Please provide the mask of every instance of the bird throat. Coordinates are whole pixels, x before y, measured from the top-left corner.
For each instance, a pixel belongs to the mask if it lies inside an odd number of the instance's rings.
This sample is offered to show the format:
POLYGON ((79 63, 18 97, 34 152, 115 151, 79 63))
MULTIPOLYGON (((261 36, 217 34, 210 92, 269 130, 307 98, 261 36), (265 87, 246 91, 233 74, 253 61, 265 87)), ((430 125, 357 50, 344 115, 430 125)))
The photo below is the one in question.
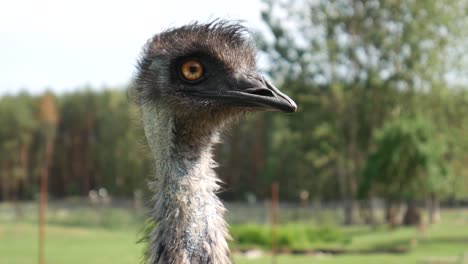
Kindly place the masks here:
POLYGON ((150 243, 148 249, 148 263, 153 264, 171 263, 178 264, 206 264, 210 263, 229 264, 229 253, 226 240, 227 234, 226 225, 223 219, 224 207, 216 195, 219 188, 218 179, 213 169, 215 163, 212 159, 212 146, 217 140, 217 131, 194 131, 201 129, 188 122, 178 120, 170 111, 152 106, 142 106, 142 115, 146 138, 154 158, 156 175, 151 184, 151 188, 154 193, 154 205, 152 209, 152 216, 156 226, 150 236, 150 243))

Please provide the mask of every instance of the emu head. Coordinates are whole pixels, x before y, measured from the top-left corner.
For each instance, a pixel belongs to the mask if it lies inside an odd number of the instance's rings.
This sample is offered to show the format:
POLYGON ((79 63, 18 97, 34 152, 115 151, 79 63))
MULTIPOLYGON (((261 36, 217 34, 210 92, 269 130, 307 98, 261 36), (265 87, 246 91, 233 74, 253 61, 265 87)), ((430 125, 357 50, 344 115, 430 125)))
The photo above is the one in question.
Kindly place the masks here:
POLYGON ((219 123, 246 112, 261 110, 277 110, 285 112, 295 112, 296 104, 289 97, 282 93, 257 72, 255 60, 255 51, 247 30, 241 25, 223 21, 216 21, 208 24, 200 24, 196 23, 178 28, 168 30, 157 35, 150 39, 144 48, 138 67, 136 82, 137 100, 139 104, 153 104, 167 108, 179 119, 194 119, 199 122, 206 121, 213 123, 219 123))

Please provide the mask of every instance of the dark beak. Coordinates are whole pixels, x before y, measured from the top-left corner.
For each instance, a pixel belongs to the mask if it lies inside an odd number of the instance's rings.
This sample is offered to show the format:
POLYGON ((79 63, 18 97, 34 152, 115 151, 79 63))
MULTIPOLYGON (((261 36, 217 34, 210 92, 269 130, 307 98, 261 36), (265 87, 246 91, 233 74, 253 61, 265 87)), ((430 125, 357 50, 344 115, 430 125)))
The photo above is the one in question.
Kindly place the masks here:
POLYGON ((297 111, 297 106, 294 101, 275 87, 261 76, 257 76, 240 74, 233 78, 225 85, 224 85, 216 90, 201 92, 199 95, 209 98, 215 99, 234 106, 255 108, 264 110, 275 111, 279 111, 291 113, 297 111))

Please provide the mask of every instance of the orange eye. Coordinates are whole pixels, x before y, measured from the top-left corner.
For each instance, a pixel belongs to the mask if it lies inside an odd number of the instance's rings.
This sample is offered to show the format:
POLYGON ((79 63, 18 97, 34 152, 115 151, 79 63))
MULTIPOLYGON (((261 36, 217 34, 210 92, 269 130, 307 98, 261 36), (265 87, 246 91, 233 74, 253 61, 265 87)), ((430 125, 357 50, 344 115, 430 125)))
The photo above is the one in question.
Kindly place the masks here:
POLYGON ((181 67, 181 72, 183 77, 190 81, 194 81, 198 80, 202 77, 203 73, 203 67, 201 63, 195 60, 190 60, 185 62, 184 62, 181 67))

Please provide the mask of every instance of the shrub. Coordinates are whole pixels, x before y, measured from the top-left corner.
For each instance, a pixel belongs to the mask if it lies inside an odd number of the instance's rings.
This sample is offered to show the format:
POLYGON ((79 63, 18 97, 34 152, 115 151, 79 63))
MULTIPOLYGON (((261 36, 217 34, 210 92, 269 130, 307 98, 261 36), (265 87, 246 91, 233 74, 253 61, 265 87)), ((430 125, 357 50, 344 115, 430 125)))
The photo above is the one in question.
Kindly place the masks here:
MULTIPOLYGON (((279 227, 278 238, 278 246, 281 248, 297 249, 302 248, 310 248, 319 243, 324 242, 340 242, 344 241, 344 235, 337 229, 329 227, 314 227, 304 224, 287 224, 279 227)), ((240 247, 257 246, 257 247, 270 248, 272 244, 272 238, 271 227, 266 225, 252 224, 245 225, 235 225, 231 226, 231 231, 235 244, 240 247)))
POLYGON ((244 225, 236 225, 231 227, 231 233, 235 242, 240 245, 249 246, 253 245, 263 247, 267 247, 271 246, 271 234, 270 229, 266 226, 251 224, 246 224, 244 225))

